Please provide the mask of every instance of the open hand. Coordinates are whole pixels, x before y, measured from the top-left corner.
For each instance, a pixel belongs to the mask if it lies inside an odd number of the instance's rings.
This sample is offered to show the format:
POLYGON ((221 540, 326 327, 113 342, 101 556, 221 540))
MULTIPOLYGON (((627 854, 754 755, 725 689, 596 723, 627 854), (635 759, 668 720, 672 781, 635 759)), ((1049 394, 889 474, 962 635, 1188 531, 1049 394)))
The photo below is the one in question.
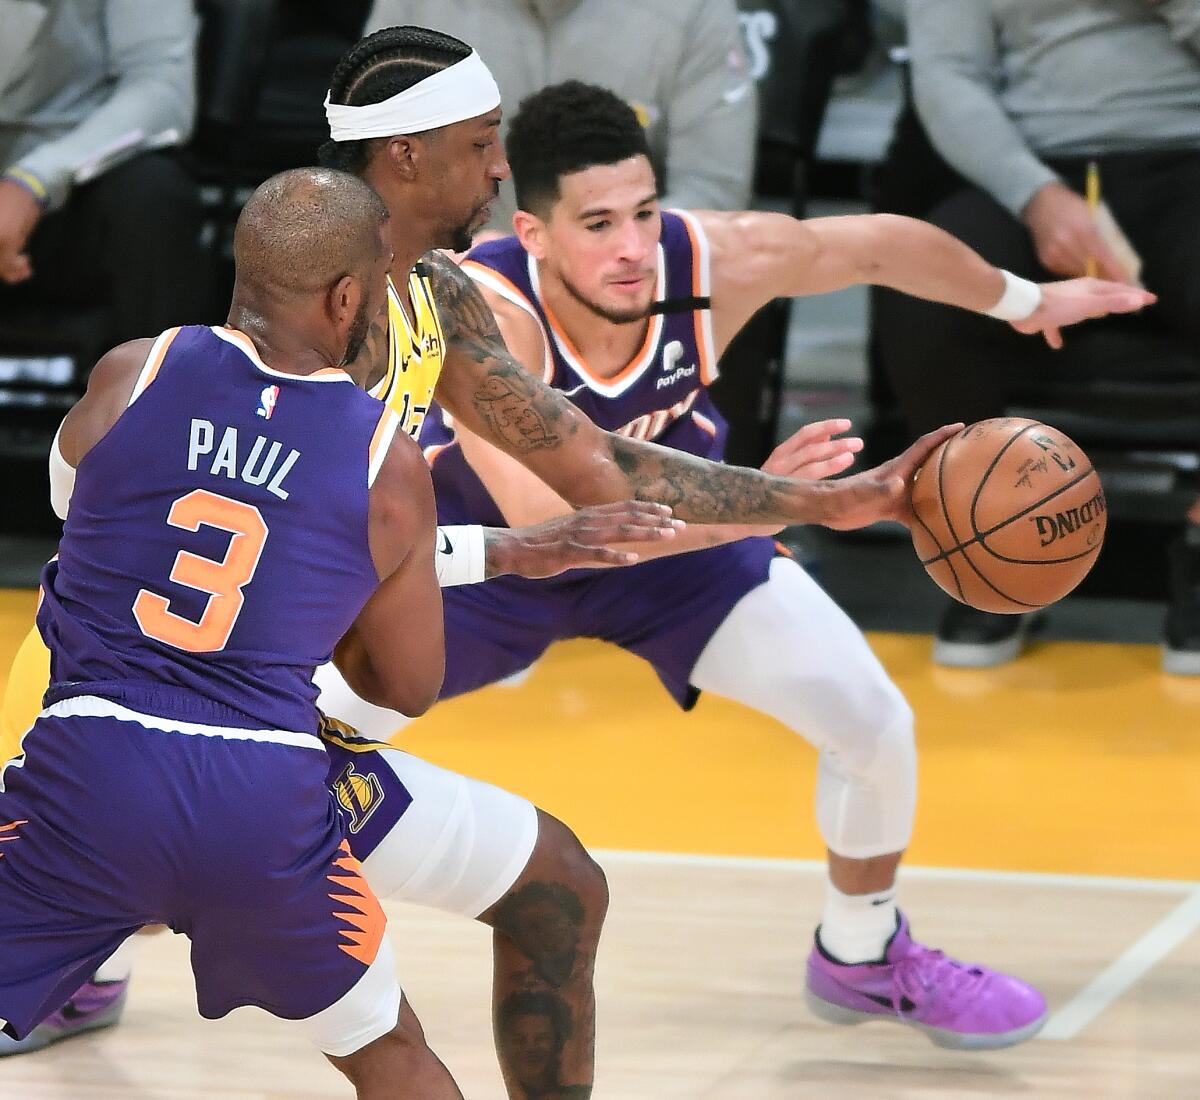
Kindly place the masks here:
POLYGON ((854 462, 854 456, 864 447, 862 438, 843 436, 851 427, 851 420, 838 418, 807 424, 776 447, 762 467, 763 472, 791 478, 823 479, 844 471, 854 462))
POLYGON ((494 573, 509 573, 530 578, 547 578, 573 568, 631 565, 639 559, 636 553, 618 548, 615 544, 642 542, 672 538, 687 525, 673 518, 670 506, 648 502, 628 501, 587 507, 551 519, 535 526, 491 533, 490 537, 502 538, 505 544, 496 547, 501 563, 494 573))
POLYGON ((1136 312, 1158 301, 1154 294, 1137 287, 1085 277, 1061 282, 1045 283, 1041 285, 1042 301, 1038 309, 1025 320, 1010 322, 1013 328, 1024 334, 1042 333, 1048 345, 1058 351, 1063 345, 1061 328, 1086 320, 1110 315, 1136 312))

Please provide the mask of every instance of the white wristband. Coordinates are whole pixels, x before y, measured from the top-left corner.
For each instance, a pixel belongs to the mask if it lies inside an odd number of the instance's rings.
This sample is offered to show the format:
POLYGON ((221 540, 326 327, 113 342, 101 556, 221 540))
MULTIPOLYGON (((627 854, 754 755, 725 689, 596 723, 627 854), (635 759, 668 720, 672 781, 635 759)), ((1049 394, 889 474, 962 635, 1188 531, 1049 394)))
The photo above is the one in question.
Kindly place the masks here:
POLYGON ((1006 270, 1000 269, 1005 281, 1005 289, 1003 295, 995 305, 984 312, 987 316, 1006 321, 1018 321, 1027 319, 1040 307, 1042 300, 1042 291, 1038 284, 1017 276, 1006 270))
POLYGON ((436 574, 441 588, 481 582, 485 579, 486 561, 486 550, 484 528, 478 525, 438 527, 436 532, 435 561, 436 574))

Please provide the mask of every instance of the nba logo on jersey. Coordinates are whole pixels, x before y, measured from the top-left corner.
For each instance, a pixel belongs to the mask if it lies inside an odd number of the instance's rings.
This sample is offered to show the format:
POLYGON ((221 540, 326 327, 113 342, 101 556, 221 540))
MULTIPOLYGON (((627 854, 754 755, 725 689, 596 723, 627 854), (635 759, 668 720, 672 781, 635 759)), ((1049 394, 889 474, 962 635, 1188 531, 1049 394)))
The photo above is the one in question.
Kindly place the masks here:
POLYGON ((257 415, 269 420, 273 415, 280 390, 277 385, 272 385, 264 388, 261 393, 260 398, 260 406, 257 411, 257 415))

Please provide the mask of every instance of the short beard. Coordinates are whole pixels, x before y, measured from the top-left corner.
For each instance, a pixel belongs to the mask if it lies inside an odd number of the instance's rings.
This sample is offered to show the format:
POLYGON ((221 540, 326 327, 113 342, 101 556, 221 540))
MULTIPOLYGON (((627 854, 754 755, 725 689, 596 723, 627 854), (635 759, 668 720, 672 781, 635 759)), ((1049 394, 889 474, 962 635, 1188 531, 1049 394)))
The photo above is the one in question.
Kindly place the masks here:
POLYGON ((474 232, 472 228, 475 218, 470 221, 451 230, 448 235, 447 242, 443 247, 457 253, 467 252, 472 248, 474 232))
POLYGON ((369 333, 371 320, 367 312, 367 305, 365 298, 360 304, 349 333, 345 355, 339 365, 343 367, 349 367, 356 361, 369 333))
POLYGON ((649 314, 649 307, 641 307, 636 309, 622 310, 609 309, 589 299, 575 286, 567 279, 560 274, 559 279, 570 295, 578 302, 596 315, 614 324, 621 325, 630 324, 644 320, 649 314))

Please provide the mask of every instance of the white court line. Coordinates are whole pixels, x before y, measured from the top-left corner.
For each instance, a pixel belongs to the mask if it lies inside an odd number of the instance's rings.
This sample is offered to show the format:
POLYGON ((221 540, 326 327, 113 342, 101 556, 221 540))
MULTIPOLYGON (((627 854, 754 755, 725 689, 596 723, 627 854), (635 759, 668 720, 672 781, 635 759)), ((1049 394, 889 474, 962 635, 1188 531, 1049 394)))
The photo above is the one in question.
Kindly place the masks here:
POLYGON ((1200 890, 1196 890, 1146 933, 1052 1016, 1039 1036, 1048 1040, 1069 1040, 1074 1038, 1112 1003, 1126 992, 1166 956, 1200 927, 1200 890))
MULTIPOLYGON (((1088 889, 1124 890, 1147 893, 1189 894, 1200 889, 1200 882, 1195 881, 980 869, 912 866, 902 863, 899 874, 901 878, 954 881, 963 881, 1088 889)), ((826 861, 603 849, 592 849, 591 853, 598 861, 636 865, 672 865, 727 869, 803 872, 825 872, 826 861)))
MULTIPOLYGON (((1175 908, 1051 1016, 1038 1038, 1059 1041, 1072 1039, 1200 927, 1200 883, 1192 881, 955 868, 901 866, 901 876, 915 879, 974 882, 1042 887, 1118 890, 1157 894, 1186 894, 1175 908)), ((592 854, 601 863, 659 866, 671 865, 729 869, 824 873, 825 861, 762 858, 616 850, 595 850, 592 854)))

